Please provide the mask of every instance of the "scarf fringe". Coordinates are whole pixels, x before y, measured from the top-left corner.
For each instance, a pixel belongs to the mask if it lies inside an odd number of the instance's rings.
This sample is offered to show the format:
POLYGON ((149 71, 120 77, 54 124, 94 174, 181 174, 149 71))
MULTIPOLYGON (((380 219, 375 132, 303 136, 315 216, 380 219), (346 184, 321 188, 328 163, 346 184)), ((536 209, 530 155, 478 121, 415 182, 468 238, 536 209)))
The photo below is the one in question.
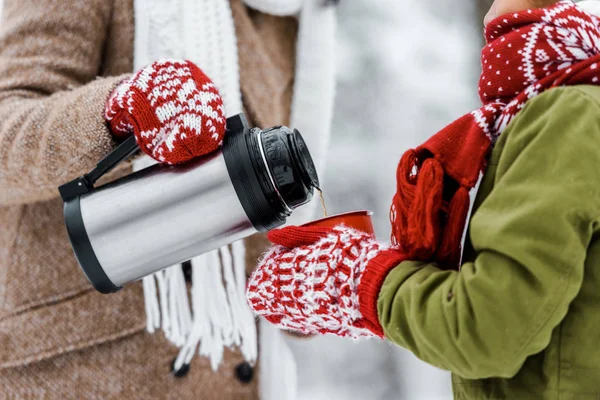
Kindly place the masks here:
POLYGON ((395 217, 392 221, 393 229, 392 242, 395 246, 401 244, 404 250, 421 259, 430 259, 434 254, 439 235, 439 214, 441 210, 444 172, 440 164, 435 159, 426 159, 421 166, 415 150, 409 150, 402 157, 397 170, 397 192, 394 198, 393 205, 395 217))
POLYGON ((144 278, 143 283, 148 333, 154 333, 161 328, 167 339, 180 349, 174 366, 176 370, 190 363, 197 349, 199 355, 209 358, 213 371, 217 370, 223 358, 224 347, 239 348, 246 361, 253 365, 257 359, 257 335, 254 317, 245 300, 245 248, 243 242, 236 242, 230 246, 226 246, 191 259, 192 274, 191 297, 191 307, 182 267, 177 265, 144 278))
POLYGON ((460 186, 452 195, 449 202, 444 202, 445 176, 444 168, 436 158, 427 158, 421 162, 419 153, 415 150, 408 150, 401 158, 397 171, 397 191, 393 199, 390 215, 392 227, 391 241, 393 245, 400 246, 410 258, 420 260, 431 260, 435 258, 443 269, 457 268, 460 262, 462 233, 465 227, 470 204, 469 190, 460 186))
POLYGON ((469 190, 464 187, 460 187, 451 199, 447 214, 447 219, 446 224, 439 248, 436 255, 436 259, 442 269, 452 269, 460 266, 462 251, 461 243, 470 207, 470 197, 469 190))

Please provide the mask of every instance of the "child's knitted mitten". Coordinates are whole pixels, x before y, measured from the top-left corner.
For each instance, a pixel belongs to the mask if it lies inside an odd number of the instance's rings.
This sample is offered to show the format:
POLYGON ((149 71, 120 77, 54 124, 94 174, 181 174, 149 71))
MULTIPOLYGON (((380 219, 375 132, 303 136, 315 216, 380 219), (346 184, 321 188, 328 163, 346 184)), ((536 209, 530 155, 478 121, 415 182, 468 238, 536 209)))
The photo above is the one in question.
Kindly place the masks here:
POLYGON ((225 132, 226 116, 221 96, 213 83, 199 68, 189 61, 161 60, 143 68, 130 78, 123 82, 113 91, 106 104, 104 116, 110 127, 112 134, 118 139, 134 134, 141 149, 159 162, 178 164, 209 153, 217 149, 221 143, 225 132))
POLYGON ((369 235, 344 226, 333 228, 290 227, 269 232, 269 238, 275 245, 267 252, 248 282, 247 297, 251 308, 258 314, 281 328, 308 334, 327 333, 357 338, 363 336, 384 336, 377 315, 377 299, 380 288, 387 273, 405 258, 402 253, 376 241, 369 235))

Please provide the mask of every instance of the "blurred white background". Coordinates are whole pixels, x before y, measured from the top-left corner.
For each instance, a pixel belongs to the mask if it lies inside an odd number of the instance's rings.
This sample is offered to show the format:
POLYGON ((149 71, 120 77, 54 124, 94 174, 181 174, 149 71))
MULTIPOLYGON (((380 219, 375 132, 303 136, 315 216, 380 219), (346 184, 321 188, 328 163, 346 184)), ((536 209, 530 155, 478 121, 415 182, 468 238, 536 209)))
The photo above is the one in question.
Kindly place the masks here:
MULTIPOLYGON (((450 122, 477 106, 477 84, 482 31, 475 2, 466 0, 341 0, 338 7, 339 25, 338 88, 333 133, 326 170, 322 177, 329 214, 361 209, 374 210, 376 233, 381 240, 389 240, 388 212, 394 188, 396 165, 403 151, 420 143, 450 122)), ((412 400, 451 399, 450 375, 420 361, 407 351, 378 340, 356 342, 332 337, 323 337, 305 340, 287 339, 296 358, 298 373, 299 400, 407 399, 412 400)))

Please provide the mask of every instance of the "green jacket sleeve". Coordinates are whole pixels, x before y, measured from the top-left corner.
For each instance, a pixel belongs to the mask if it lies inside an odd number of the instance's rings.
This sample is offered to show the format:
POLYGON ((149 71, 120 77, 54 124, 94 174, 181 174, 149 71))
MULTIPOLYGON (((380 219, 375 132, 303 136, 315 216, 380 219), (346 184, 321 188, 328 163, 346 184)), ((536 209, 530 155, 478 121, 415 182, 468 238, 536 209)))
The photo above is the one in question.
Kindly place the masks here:
POLYGON ((571 87, 550 90, 530 102, 506 130, 495 149, 483 183, 494 187, 474 214, 470 223, 470 239, 476 255, 473 262, 464 263, 459 271, 441 271, 434 263, 403 262, 388 274, 378 297, 378 315, 387 339, 408 349, 424 361, 468 379, 515 376, 528 356, 538 353, 548 345, 552 331, 566 315, 570 303, 578 293, 582 281, 587 249, 597 226, 600 200, 600 109, 597 102, 582 89, 571 87))

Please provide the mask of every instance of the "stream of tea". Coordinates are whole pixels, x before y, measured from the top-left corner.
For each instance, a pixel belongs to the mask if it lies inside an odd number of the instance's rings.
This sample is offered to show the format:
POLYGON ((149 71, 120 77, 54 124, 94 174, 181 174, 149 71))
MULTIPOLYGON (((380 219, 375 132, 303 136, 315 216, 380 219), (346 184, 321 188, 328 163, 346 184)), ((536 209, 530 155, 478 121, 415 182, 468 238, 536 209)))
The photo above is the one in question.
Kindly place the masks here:
POLYGON ((320 188, 316 187, 315 189, 318 191, 320 199, 320 201, 324 217, 326 217, 328 216, 327 209, 325 203, 325 201, 322 190, 320 188))

